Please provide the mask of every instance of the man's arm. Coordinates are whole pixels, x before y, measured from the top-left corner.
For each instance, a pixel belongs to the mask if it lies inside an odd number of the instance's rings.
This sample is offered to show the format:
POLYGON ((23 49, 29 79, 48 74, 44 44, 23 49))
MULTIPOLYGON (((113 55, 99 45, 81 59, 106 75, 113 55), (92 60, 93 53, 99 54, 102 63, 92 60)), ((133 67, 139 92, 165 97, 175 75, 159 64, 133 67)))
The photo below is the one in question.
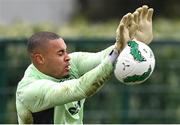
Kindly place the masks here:
POLYGON ((107 57, 102 63, 92 70, 88 72, 78 79, 68 80, 60 83, 54 82, 50 80, 38 80, 34 82, 23 88, 23 93, 21 89, 21 93, 17 93, 17 99, 20 103, 17 103, 17 108, 21 102, 29 111, 34 112, 38 112, 55 106, 64 104, 70 102, 80 100, 84 98, 88 97, 95 93, 104 83, 110 76, 112 73, 113 69, 113 65, 109 57, 107 57))
POLYGON ((32 124, 33 122, 33 117, 31 111, 28 110, 27 107, 24 106, 24 104, 21 104, 23 103, 18 100, 16 100, 16 108, 17 106, 16 110, 17 109, 18 123, 21 124, 32 124))
POLYGON ((89 71, 94 68, 101 63, 102 59, 103 61, 105 57, 107 57, 108 54, 113 50, 114 46, 113 45, 109 47, 104 50, 101 51, 96 53, 84 52, 77 52, 70 54, 71 59, 70 61, 74 69, 75 68, 76 68, 78 72, 78 75, 81 76, 85 73, 89 71))

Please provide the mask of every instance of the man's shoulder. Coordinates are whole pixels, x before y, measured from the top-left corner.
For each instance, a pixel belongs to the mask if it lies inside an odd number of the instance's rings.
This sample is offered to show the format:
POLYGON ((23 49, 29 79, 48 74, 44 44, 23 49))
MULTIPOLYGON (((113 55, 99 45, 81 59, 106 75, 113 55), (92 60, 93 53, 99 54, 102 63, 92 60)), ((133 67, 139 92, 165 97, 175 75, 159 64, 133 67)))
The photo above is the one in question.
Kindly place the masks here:
POLYGON ((33 66, 31 63, 27 68, 24 73, 24 75, 20 81, 18 82, 20 83, 24 82, 32 80, 30 81, 32 81, 35 73, 34 72, 33 66))

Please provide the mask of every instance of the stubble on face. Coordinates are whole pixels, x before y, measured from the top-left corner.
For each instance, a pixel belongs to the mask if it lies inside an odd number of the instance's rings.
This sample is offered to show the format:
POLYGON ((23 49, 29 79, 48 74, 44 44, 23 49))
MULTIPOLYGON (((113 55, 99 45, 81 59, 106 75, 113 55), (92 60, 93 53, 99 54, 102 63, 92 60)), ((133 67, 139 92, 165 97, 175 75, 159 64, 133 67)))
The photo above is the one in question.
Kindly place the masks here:
POLYGON ((69 75, 70 66, 69 65, 69 60, 66 60, 67 56, 66 49, 67 48, 65 43, 63 39, 59 38, 61 39, 51 40, 50 40, 48 44, 49 44, 47 49, 47 53, 45 53, 46 62, 46 66, 47 70, 48 71, 50 76, 52 76, 56 78, 61 78, 65 76, 69 75))

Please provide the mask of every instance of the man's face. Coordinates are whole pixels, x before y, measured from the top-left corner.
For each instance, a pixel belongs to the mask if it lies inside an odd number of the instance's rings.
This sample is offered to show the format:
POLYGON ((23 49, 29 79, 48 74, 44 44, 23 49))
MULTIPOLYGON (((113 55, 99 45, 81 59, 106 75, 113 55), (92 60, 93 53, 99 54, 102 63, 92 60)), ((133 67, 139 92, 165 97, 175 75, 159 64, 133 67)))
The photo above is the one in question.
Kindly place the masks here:
POLYGON ((44 55, 44 65, 46 69, 46 71, 49 73, 47 74, 56 78, 63 78, 61 77, 65 76, 69 74, 69 63, 70 57, 69 57, 67 52, 66 50, 67 48, 65 43, 63 39, 62 38, 58 38, 60 39, 51 40, 48 42, 48 46, 46 52, 42 55, 44 55))

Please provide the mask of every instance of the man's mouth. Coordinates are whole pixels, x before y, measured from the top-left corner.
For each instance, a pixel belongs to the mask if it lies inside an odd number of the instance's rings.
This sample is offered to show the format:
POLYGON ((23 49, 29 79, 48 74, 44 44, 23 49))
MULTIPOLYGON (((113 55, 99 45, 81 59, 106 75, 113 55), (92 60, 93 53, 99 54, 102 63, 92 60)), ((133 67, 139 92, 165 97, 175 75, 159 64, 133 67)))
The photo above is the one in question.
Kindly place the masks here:
POLYGON ((68 71, 70 70, 70 65, 66 65, 68 66, 65 66, 65 70, 68 71))

